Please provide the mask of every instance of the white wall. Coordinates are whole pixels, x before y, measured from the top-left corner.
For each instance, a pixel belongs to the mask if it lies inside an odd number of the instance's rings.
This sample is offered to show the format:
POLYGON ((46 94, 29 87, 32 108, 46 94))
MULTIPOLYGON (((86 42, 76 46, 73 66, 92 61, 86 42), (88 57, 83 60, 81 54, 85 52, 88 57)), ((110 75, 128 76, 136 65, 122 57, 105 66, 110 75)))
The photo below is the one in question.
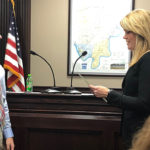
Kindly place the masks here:
MULTIPOLYGON (((70 77, 67 76, 67 70, 68 38, 68 0, 31 0, 31 50, 33 50, 39 54, 41 54, 53 67, 55 73, 56 79, 56 85, 59 86, 70 86, 70 77)), ((39 85, 44 86, 52 86, 53 84, 52 75, 50 70, 47 64, 38 57, 34 56, 31 56, 31 73, 33 77, 35 87, 39 85)), ((95 77, 93 76, 91 77, 86 77, 88 81, 92 84, 101 84, 108 87, 113 88, 119 88, 121 87, 122 77, 103 77, 99 76, 95 77)), ((135 8, 141 8, 150 9, 150 0, 135 0, 135 8)), ((86 87, 86 84, 79 78, 81 77, 74 77, 73 84, 73 86, 80 87, 86 87)))

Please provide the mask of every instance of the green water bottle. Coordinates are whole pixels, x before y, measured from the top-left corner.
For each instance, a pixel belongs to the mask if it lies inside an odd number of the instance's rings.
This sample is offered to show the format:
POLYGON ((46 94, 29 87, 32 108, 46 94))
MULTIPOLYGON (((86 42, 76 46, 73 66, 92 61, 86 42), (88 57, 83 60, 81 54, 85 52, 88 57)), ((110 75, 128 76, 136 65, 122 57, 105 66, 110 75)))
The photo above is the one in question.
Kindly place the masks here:
POLYGON ((28 92, 32 92, 33 90, 33 82, 31 74, 28 74, 26 81, 26 91, 28 92))

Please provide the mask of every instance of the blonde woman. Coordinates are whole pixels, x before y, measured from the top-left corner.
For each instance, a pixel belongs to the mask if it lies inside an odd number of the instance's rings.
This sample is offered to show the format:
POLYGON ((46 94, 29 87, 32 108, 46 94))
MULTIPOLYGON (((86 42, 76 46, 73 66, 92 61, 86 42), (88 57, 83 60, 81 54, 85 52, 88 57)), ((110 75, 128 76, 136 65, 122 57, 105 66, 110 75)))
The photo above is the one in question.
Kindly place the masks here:
POLYGON ((124 78, 122 85, 122 93, 120 93, 114 90, 110 90, 109 88, 99 85, 100 86, 89 85, 89 87, 92 91, 96 97, 105 98, 106 98, 108 104, 116 106, 122 108, 123 111, 122 116, 122 121, 121 126, 122 136, 124 140, 126 148, 127 150, 131 145, 132 137, 135 132, 143 125, 145 118, 147 118, 150 114, 150 11, 141 9, 137 10, 135 10, 131 12, 126 16, 122 19, 120 23, 125 32, 124 37, 123 37, 126 41, 128 48, 131 52, 132 53, 132 57, 130 62, 130 66, 124 78))

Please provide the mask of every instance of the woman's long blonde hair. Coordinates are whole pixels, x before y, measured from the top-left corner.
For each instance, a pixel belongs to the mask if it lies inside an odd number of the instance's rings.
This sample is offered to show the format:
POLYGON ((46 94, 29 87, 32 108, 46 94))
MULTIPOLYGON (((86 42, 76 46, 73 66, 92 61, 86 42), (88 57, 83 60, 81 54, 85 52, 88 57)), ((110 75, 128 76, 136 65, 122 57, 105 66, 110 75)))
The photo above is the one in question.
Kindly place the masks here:
POLYGON ((130 31, 136 34, 136 44, 135 48, 132 52, 132 58, 130 62, 130 66, 134 65, 146 52, 150 50, 150 11, 142 9, 138 9, 131 12, 126 16, 122 19, 120 23, 123 29, 127 31, 130 31))
POLYGON ((132 141, 132 147, 128 150, 150 150, 150 117, 148 117, 143 126, 135 135, 132 141))

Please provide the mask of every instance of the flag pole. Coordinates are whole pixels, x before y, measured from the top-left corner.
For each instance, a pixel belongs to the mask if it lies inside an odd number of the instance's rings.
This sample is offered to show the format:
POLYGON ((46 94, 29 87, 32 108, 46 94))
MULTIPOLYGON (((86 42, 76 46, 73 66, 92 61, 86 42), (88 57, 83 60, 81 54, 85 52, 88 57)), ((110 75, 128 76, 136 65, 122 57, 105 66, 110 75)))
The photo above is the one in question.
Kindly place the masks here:
POLYGON ((16 17, 15 10, 15 4, 14 0, 11 0, 11 1, 13 8, 13 12, 15 17, 16 17))

